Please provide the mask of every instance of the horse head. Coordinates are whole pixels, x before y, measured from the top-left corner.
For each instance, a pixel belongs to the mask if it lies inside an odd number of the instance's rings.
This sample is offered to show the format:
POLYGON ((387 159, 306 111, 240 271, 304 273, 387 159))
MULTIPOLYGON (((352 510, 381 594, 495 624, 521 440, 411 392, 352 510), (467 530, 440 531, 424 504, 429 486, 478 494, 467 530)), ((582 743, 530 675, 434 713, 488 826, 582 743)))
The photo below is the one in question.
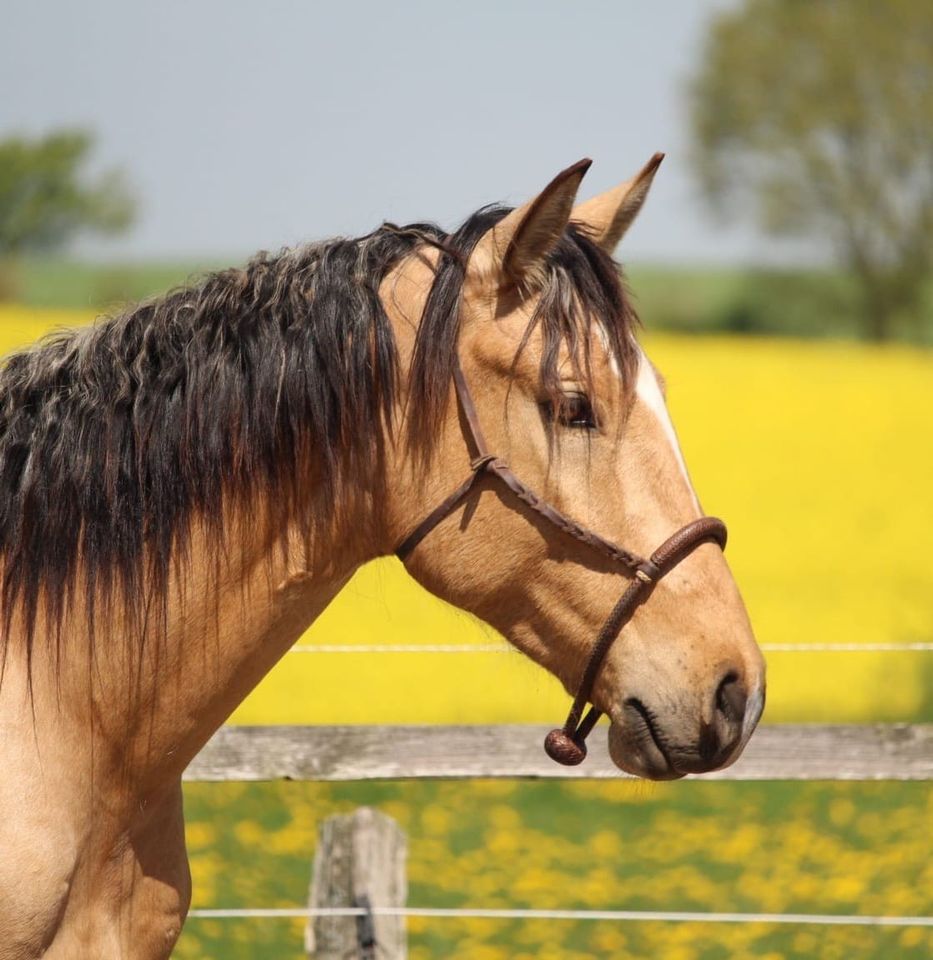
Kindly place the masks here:
MULTIPOLYGON (((481 210, 444 244, 420 246, 387 276, 380 290, 408 370, 400 426, 410 442, 397 444, 387 500, 389 537, 395 537, 411 574, 433 593, 490 623, 526 654, 558 677, 568 691, 610 717, 609 752, 620 769, 661 780, 720 768, 736 760, 760 717, 764 700, 764 663, 723 552, 724 527, 703 518, 666 405, 665 382, 635 338, 636 318, 612 253, 643 204, 662 155, 656 155, 633 179, 576 207, 574 196, 590 161, 563 170, 538 196, 515 210, 481 210), (594 661, 594 640, 603 636, 630 586, 633 599, 621 620, 623 633, 594 661), (662 570, 655 568, 657 546, 682 529, 694 540, 662 570)), ((580 710, 562 735, 572 763, 586 754, 575 732, 580 710)))

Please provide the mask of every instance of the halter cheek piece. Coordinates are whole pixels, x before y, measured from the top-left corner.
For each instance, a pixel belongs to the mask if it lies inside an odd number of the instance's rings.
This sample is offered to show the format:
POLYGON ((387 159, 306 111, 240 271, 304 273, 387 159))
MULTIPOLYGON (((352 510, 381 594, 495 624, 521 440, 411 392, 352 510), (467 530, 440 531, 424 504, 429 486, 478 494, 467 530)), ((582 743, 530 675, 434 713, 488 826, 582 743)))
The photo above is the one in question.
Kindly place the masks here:
POLYGON ((600 630, 585 668, 582 681, 563 727, 550 731, 545 740, 545 751, 556 762, 566 765, 580 764, 586 756, 585 739, 600 717, 601 711, 594 706, 583 716, 604 658, 624 625, 631 619, 637 607, 648 599, 656 583, 703 543, 714 542, 724 549, 727 536, 725 524, 717 518, 703 517, 685 525, 660 545, 646 560, 584 528, 538 497, 512 472, 505 462, 489 452, 470 393, 458 362, 454 369, 455 390, 467 425, 466 441, 473 454, 470 473, 459 487, 434 509, 397 547, 396 554, 404 563, 420 542, 467 497, 482 477, 489 476, 497 479, 518 499, 562 532, 586 544, 621 565, 632 579, 600 630))

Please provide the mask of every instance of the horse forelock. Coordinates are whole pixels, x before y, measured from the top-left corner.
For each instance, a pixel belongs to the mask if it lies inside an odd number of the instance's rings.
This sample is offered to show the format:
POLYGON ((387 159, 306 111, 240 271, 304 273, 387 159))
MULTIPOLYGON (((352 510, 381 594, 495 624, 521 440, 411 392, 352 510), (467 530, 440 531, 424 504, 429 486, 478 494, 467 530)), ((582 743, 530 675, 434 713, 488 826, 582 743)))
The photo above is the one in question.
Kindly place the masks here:
MULTIPOLYGON (((390 269, 425 243, 441 251, 418 329, 409 377, 409 444, 428 452, 445 409, 458 341, 466 262, 477 241, 508 209, 490 206, 475 213, 452 235, 429 223, 382 227, 363 238, 340 238, 254 258, 243 268, 226 270, 79 331, 61 333, 7 358, 0 369, 0 590, 4 645, 19 612, 30 656, 39 614, 57 633, 74 597, 82 597, 92 635, 95 616, 114 602, 135 625, 164 613, 171 561, 186 552, 195 517, 202 522, 214 560, 225 550, 225 507, 265 499, 282 527, 295 520, 306 534, 334 518, 334 504, 378 481, 393 430, 400 371, 394 333, 377 290, 390 269)), ((604 344, 628 384, 638 361, 631 333, 636 320, 614 262, 571 224, 551 255, 528 332, 541 331, 541 379, 546 391, 558 393, 558 347, 568 341, 582 361, 579 379, 587 383, 592 324, 600 324, 604 344)))
MULTIPOLYGON (((573 365, 575 378, 587 389, 592 389, 593 378, 590 364, 594 342, 603 346, 626 392, 634 385, 638 356, 634 333, 639 321, 624 283, 621 268, 584 230, 571 222, 545 263, 542 285, 530 292, 535 305, 517 353, 516 360, 534 335, 540 336, 540 376, 543 395, 557 404, 562 394, 559 366, 562 346, 573 365)), ((435 437, 446 408, 459 338, 468 257, 482 236, 512 210, 497 204, 479 209, 448 239, 441 251, 419 324, 410 372, 408 444, 429 456, 431 439, 435 437)))

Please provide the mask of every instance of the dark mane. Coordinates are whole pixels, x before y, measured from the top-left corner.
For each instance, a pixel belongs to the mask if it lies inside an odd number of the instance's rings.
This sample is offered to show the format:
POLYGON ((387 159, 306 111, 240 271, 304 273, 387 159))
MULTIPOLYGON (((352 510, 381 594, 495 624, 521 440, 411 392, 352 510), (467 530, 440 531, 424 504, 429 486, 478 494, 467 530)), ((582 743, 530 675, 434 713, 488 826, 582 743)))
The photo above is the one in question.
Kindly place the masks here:
MULTIPOLYGON (((226 270, 87 328, 55 335, 34 348, 8 356, 0 370, 0 544, 4 647, 15 611, 22 610, 30 656, 40 604, 49 624, 60 626, 71 600, 81 592, 93 630, 95 604, 115 598, 136 624, 150 616, 152 602, 164 604, 171 558, 185 553, 194 517, 203 518, 211 547, 219 555, 224 548, 223 506, 274 495, 278 518, 299 521, 308 533, 349 487, 364 487, 378 476, 399 386, 399 363, 392 329, 377 294, 381 279, 418 245, 428 243, 441 249, 437 275, 424 309, 410 375, 411 430, 407 441, 427 452, 446 406, 458 336, 464 264, 477 240, 508 210, 496 206, 478 211, 450 236, 432 224, 385 225, 363 238, 333 240, 255 258, 243 268, 226 270), (301 465, 313 464, 315 493, 311 507, 301 465)), ((634 318, 614 262, 571 224, 549 261, 547 285, 530 328, 541 326, 544 342, 542 377, 545 388, 558 395, 557 352, 562 341, 587 346, 593 322, 599 322, 626 381, 635 363, 631 332, 634 318)))

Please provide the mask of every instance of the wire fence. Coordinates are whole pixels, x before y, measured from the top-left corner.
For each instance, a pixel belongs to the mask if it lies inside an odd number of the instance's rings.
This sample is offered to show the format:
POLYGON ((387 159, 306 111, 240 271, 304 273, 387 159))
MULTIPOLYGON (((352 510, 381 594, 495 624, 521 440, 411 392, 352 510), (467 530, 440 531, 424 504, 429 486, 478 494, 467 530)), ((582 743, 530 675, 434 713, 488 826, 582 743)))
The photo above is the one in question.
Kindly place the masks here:
POLYGON ((933 916, 880 916, 827 914, 702 912, 674 911, 590 910, 513 908, 461 908, 391 907, 373 906, 367 909, 360 907, 252 908, 208 908, 192 909, 187 916, 198 919, 227 919, 349 917, 371 916, 469 919, 595 921, 660 922, 683 922, 725 924, 747 924, 751 923, 837 926, 928 927, 933 927, 933 916))
MULTIPOLYGON (((348 654, 391 653, 470 654, 477 653, 518 654, 514 648, 501 644, 297 644, 290 649, 290 653, 309 654, 348 654)), ((764 643, 759 646, 765 652, 933 652, 933 642, 914 642, 823 643, 817 642, 783 643, 764 643)))

